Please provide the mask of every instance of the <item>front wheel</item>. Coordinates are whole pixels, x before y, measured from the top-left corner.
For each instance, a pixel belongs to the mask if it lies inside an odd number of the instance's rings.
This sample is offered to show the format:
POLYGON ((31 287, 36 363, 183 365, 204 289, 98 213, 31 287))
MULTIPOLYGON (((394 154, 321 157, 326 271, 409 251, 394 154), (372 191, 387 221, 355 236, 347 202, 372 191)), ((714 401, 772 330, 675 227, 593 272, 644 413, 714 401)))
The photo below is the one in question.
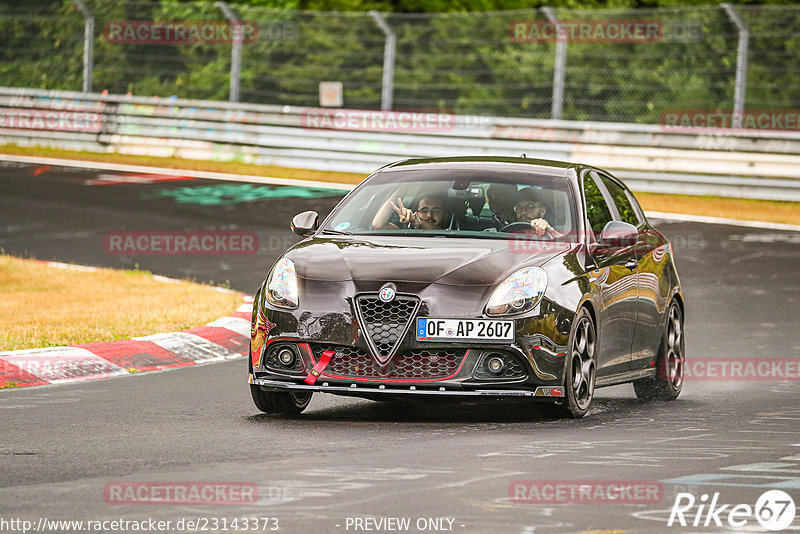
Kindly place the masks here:
POLYGON ((633 384, 637 398, 644 400, 673 400, 678 397, 682 389, 685 361, 685 342, 683 332, 683 319, 680 307, 677 302, 673 300, 668 311, 666 326, 657 360, 657 373, 655 377, 636 381, 633 384))
POLYGON ((250 384, 250 387, 253 400, 256 407, 262 412, 272 414, 282 414, 295 415, 300 413, 307 407, 311 400, 313 392, 273 391, 263 391, 259 386, 250 384))
POLYGON ((572 418, 581 418, 586 414, 592 401, 595 387, 596 365, 596 328, 591 315, 586 308, 581 308, 575 319, 570 337, 569 350, 566 355, 567 359, 564 385, 565 395, 564 402, 561 406, 562 415, 572 418))

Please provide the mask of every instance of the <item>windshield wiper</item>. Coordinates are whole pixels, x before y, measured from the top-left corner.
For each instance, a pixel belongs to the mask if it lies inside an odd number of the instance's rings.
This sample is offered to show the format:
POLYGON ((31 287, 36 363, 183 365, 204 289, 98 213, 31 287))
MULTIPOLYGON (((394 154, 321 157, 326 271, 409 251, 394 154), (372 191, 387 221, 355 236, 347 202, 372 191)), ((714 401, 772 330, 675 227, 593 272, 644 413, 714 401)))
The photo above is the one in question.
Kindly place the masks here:
POLYGON ((325 234, 336 235, 345 235, 349 236, 354 235, 350 232, 346 232, 325 228, 321 230, 321 233, 325 234))

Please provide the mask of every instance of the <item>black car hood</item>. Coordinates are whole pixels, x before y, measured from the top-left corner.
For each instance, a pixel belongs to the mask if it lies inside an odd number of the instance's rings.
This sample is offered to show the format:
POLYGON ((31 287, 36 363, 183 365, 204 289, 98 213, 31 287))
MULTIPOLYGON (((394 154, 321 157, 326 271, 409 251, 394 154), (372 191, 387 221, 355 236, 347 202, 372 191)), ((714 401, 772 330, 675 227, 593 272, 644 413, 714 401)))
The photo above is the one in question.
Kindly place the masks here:
POLYGON ((384 236, 330 237, 314 237, 297 244, 285 256, 293 260, 299 277, 311 280, 336 281, 348 280, 361 281, 436 283, 450 285, 492 285, 500 283, 514 270, 527 266, 539 266, 551 258, 570 249, 570 244, 538 241, 525 241, 528 245, 521 249, 514 241, 503 239, 479 239, 432 237, 388 237, 384 236))

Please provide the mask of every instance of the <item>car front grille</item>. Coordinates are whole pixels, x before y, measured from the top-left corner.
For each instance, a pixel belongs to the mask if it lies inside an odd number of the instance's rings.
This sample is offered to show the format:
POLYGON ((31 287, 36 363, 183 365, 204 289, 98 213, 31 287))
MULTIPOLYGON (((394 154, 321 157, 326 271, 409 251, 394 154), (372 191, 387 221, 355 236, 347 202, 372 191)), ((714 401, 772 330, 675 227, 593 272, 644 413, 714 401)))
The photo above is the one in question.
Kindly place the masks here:
POLYGON ((382 366, 364 350, 356 347, 313 344, 312 350, 316 362, 324 350, 334 350, 335 354, 323 374, 349 378, 361 378, 391 380, 442 380, 450 377, 457 373, 466 355, 466 349, 414 349, 405 351, 395 356, 390 362, 382 366))
POLYGON ((356 296, 356 309, 362 329, 366 334, 369 345, 380 365, 386 365, 396 351, 413 318, 419 305, 419 300, 414 297, 397 295, 391 302, 382 302, 376 294, 356 296))

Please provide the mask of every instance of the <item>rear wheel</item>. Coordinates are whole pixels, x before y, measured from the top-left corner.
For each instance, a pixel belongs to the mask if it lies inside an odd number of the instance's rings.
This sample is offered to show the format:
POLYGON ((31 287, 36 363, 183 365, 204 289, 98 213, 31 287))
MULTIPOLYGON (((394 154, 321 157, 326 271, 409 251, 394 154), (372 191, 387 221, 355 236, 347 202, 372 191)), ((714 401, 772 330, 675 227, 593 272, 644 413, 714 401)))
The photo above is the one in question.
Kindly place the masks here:
POLYGON ((565 396, 564 402, 561 406, 562 415, 573 418, 583 417, 587 412, 592 401, 595 387, 596 363, 596 328, 591 315, 586 308, 581 308, 575 319, 570 337, 569 350, 566 355, 567 359, 564 388, 565 396))
POLYGON ((637 381, 633 383, 635 392, 638 398, 644 400, 674 400, 679 396, 683 384, 685 360, 685 342, 683 332, 683 319, 680 307, 677 302, 673 300, 668 311, 665 330, 657 360, 657 373, 655 377, 637 381))
POLYGON ((263 391, 259 386, 250 384, 251 393, 255 406, 261 411, 265 413, 276 414, 290 414, 295 415, 300 413, 307 407, 311 400, 313 392, 273 391, 263 391))

